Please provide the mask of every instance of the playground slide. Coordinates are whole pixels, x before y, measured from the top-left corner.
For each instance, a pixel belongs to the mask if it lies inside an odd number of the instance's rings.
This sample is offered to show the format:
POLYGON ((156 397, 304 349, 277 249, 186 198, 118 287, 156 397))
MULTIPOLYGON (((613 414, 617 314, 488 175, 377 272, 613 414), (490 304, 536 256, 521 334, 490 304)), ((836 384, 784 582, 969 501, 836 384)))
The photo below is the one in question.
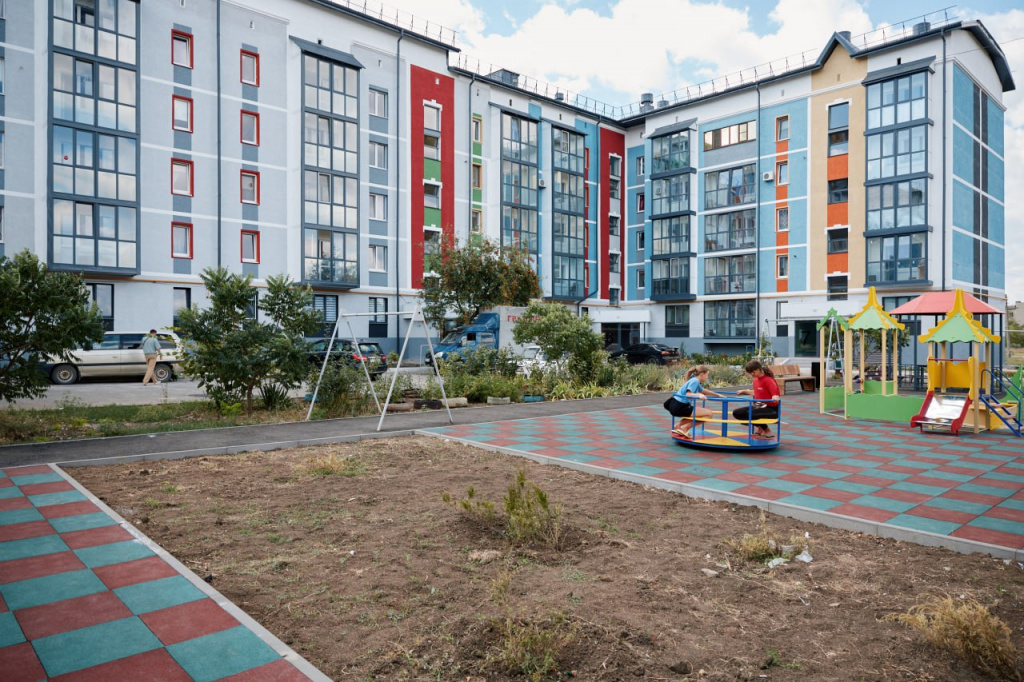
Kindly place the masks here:
POLYGON ((948 432, 957 435, 962 426, 972 401, 967 395, 935 395, 933 391, 929 391, 926 397, 919 414, 911 418, 911 427, 920 427, 922 431, 948 432))

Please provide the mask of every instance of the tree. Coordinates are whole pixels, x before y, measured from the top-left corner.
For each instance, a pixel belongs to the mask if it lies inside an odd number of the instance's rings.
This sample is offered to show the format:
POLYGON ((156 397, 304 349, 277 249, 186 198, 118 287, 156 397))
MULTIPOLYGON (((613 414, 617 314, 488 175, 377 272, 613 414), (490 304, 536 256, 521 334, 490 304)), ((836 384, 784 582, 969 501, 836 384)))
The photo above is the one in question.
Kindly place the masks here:
POLYGON ((180 310, 178 331, 186 341, 181 365, 187 374, 198 380, 199 384, 218 405, 244 400, 247 413, 252 412, 254 390, 274 384, 290 389, 300 385, 308 371, 308 345, 304 337, 318 328, 322 321, 320 312, 311 308, 312 294, 311 289, 293 284, 289 276, 267 278, 267 291, 260 298, 258 308, 270 321, 259 321, 251 317, 256 292, 250 275, 239 275, 220 268, 204 270, 201 276, 210 297, 210 308, 180 310))
POLYGON ((23 398, 35 398, 44 394, 48 385, 47 377, 38 369, 38 362, 45 357, 70 363, 72 352, 78 348, 102 340, 104 331, 101 314, 79 276, 69 272, 50 271, 36 256, 25 250, 10 258, 0 257, 0 369, 0 399, 10 402, 23 398))
POLYGON ((424 277, 420 294, 425 318, 440 329, 449 313, 454 313, 459 324, 469 324, 483 309, 502 305, 523 306, 541 295, 540 285, 529 254, 519 249, 501 248, 486 239, 473 239, 460 245, 443 239, 441 249, 426 258, 425 269, 437 274, 424 277))
POLYGON ((556 303, 534 303, 529 305, 514 327, 513 334, 516 343, 535 342, 549 359, 557 359, 569 353, 569 370, 573 376, 584 382, 592 381, 602 360, 604 340, 600 334, 592 330, 589 316, 577 317, 566 306, 556 303))

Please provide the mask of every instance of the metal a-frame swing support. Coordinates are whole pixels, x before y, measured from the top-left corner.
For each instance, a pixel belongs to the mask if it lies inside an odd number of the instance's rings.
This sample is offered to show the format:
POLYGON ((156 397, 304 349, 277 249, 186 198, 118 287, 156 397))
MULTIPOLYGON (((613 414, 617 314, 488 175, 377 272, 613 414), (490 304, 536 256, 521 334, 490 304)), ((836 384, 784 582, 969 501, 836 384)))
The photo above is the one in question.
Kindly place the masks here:
MULTIPOLYGON (((328 363, 330 359, 334 341, 338 336, 339 325, 344 317, 351 336, 354 350, 357 354, 368 386, 381 417, 376 430, 380 432, 398 375, 398 370, 401 366, 416 320, 422 323, 425 337, 432 357, 434 351, 428 328, 420 307, 418 305, 412 315, 402 347, 398 362, 394 370, 384 405, 381 405, 366 363, 365 355, 359 352, 359 343, 351 324, 351 317, 405 316, 409 314, 403 311, 388 313, 340 313, 333 328, 307 414, 306 421, 310 420, 312 411, 315 406, 319 389, 328 363)), ((433 367, 440 386, 444 403, 448 416, 449 423, 454 423, 447 398, 443 379, 440 374, 438 364, 434 361, 433 367)))

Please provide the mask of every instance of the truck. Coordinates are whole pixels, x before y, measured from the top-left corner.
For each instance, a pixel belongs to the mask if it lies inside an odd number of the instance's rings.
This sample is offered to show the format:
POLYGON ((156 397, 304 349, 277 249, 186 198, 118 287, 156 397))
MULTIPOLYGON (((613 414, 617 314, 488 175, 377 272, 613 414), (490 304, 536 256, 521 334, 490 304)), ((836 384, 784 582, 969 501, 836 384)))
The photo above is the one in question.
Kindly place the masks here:
MULTIPOLYGON (((510 349, 517 353, 522 351, 523 345, 515 343, 513 339, 513 328, 516 321, 525 311, 526 307, 499 306, 487 312, 479 313, 470 324, 457 327, 444 336, 434 348, 434 357, 441 359, 451 359, 455 356, 464 357, 466 352, 482 347, 510 349)), ((432 364, 433 359, 428 351, 424 360, 425 364, 432 364)))

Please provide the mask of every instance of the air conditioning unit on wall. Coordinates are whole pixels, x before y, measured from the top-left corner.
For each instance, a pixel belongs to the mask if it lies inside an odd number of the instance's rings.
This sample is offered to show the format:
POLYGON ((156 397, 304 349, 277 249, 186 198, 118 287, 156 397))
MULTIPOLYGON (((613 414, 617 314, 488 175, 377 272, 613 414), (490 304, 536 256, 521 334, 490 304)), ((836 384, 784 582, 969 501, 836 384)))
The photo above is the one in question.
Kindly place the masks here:
POLYGON ((762 178, 764 182, 772 182, 774 179, 774 175, 773 171, 766 171, 762 173, 762 178))

